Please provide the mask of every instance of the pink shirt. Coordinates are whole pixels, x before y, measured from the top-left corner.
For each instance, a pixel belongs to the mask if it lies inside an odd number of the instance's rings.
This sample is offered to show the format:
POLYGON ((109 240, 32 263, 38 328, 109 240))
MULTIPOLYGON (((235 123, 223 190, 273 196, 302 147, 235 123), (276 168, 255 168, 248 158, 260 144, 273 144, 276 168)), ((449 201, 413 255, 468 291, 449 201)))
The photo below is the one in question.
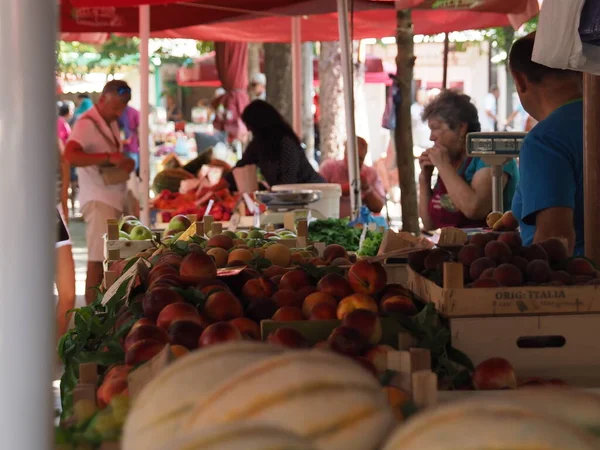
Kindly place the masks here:
POLYGON ((71 133, 71 129, 69 124, 68 123, 63 117, 59 117, 57 123, 57 134, 59 138, 63 143, 65 145, 71 133))
MULTIPOLYGON (((320 168, 320 175, 324 178, 327 183, 344 184, 349 183, 348 167, 345 160, 328 160, 323 163, 320 168)), ((364 201, 366 193, 370 188, 384 199, 386 195, 384 187, 377 171, 372 167, 363 165, 360 174, 362 186, 362 197, 364 201)), ((350 198, 349 195, 342 195, 340 202, 340 217, 349 217, 351 212, 350 198)))

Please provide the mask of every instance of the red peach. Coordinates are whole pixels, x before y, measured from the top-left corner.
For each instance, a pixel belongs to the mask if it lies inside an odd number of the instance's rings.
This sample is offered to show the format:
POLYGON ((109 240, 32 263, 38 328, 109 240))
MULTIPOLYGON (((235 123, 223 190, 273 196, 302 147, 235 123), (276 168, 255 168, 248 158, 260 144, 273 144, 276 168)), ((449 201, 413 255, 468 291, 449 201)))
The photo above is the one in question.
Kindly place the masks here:
POLYGON ((315 304, 310 310, 309 320, 337 320, 337 306, 330 303, 324 302, 315 304))
POLYGON ((273 316, 271 320, 278 321, 301 321, 305 319, 303 315, 302 310, 296 307, 286 306, 279 308, 273 316))
POLYGON ((204 325, 204 324, 195 306, 182 302, 178 302, 166 306, 160 313, 157 319, 157 327, 167 330, 170 327, 172 323, 182 320, 198 323, 200 325, 204 325))
POLYGON ((344 298, 338 305, 337 312, 337 316, 339 320, 343 320, 344 317, 349 313, 357 309, 366 309, 375 313, 379 311, 376 303, 373 298, 367 295, 358 293, 348 297, 344 298))
POLYGON ((342 258, 346 259, 348 258, 348 254, 344 247, 337 244, 331 244, 325 248, 323 255, 323 259, 327 264, 331 264, 332 261, 338 258, 342 258))
POLYGON ((320 292, 316 292, 308 296, 304 301, 302 307, 302 311, 305 318, 310 318, 312 308, 316 305, 320 303, 326 303, 331 305, 337 308, 337 300, 332 296, 328 294, 320 292))
POLYGON ((259 278, 253 279, 246 282, 242 290, 242 295, 244 299, 250 302, 262 299, 267 299, 272 297, 277 290, 277 286, 268 278, 261 277, 259 278))
POLYGON ((239 330, 232 324, 228 322, 218 322, 211 325, 204 330, 200 336, 198 346, 203 347, 220 343, 231 341, 243 340, 243 337, 239 330))
POLYGON ((412 316, 417 313, 417 309, 415 305, 410 296, 404 295, 398 295, 386 298, 381 304, 381 311, 387 314, 394 313, 399 313, 403 314, 407 316, 412 316))
POLYGON ((144 296, 142 303, 143 311, 145 316, 153 320, 155 320, 163 309, 170 304, 184 301, 182 296, 177 292, 175 290, 168 287, 158 287, 147 292, 144 296))
POLYGON ((332 350, 348 356, 361 356, 366 353, 368 346, 366 339, 362 336, 360 332, 353 328, 345 326, 340 326, 332 331, 328 339, 332 350))
POLYGON ((314 284, 312 278, 303 270, 299 269, 295 269, 283 275, 280 284, 280 289, 289 289, 297 291, 302 288, 306 286, 313 286, 314 284))
POLYGON ((141 341, 152 340, 163 343, 165 344, 169 342, 168 336, 165 330, 153 325, 143 325, 131 330, 128 334, 125 340, 124 349, 126 353, 136 342, 141 341))
POLYGON ((146 340, 141 340, 134 343, 125 353, 125 363, 128 365, 135 366, 150 360, 160 353, 167 344, 165 342, 161 342, 154 340, 148 339, 146 340))
POLYGON ((314 293, 318 292, 316 287, 312 286, 306 286, 297 290, 298 295, 301 297, 302 301, 303 301, 309 296, 314 293))
POLYGON ((192 252, 183 259, 180 268, 180 275, 184 281, 189 284, 197 284, 204 281, 217 279, 217 268, 214 260, 207 254, 199 252, 192 252))
POLYGON ((243 317, 231 320, 230 323, 235 326, 244 337, 253 340, 257 340, 257 341, 261 339, 261 333, 259 325, 255 322, 250 319, 243 317))
POLYGON ((369 295, 376 295, 382 291, 387 284, 387 275, 383 266, 379 263, 372 263, 366 260, 360 260, 351 267, 348 274, 349 283, 356 293, 359 293, 369 295))
POLYGON ((267 341, 274 344, 280 345, 291 348, 308 348, 309 346, 308 342, 304 336, 300 332, 296 330, 291 328, 287 328, 283 327, 276 330, 269 335, 267 341))
POLYGON ((115 396, 120 395, 127 393, 128 387, 128 383, 126 377, 119 377, 106 380, 103 383, 98 389, 96 393, 97 403, 100 408, 105 408, 112 400, 115 396))
POLYGON ((338 301, 352 294, 353 290, 348 280, 341 275, 334 273, 332 273, 327 275, 320 280, 317 285, 317 290, 321 292, 329 294, 336 298, 338 301))
POLYGON ((303 300, 299 294, 295 291, 287 289, 283 289, 278 291, 273 294, 272 299, 276 303, 279 308, 285 306, 292 306, 302 308, 303 300))
POLYGON ((387 298, 394 297, 399 295, 401 296, 410 297, 411 295, 410 291, 405 287, 399 284, 388 284, 381 294, 380 299, 383 303, 387 298))
POLYGON ((517 387, 517 379, 514 369, 508 361, 502 358, 492 358, 482 362, 477 366, 473 375, 473 384, 477 390, 487 390, 514 389, 517 387))
POLYGON ((207 248, 214 247, 218 247, 222 248, 226 250, 230 250, 234 245, 233 239, 231 237, 224 235, 220 234, 212 237, 206 244, 207 248))
POLYGON ((382 339, 382 329, 381 322, 377 313, 364 309, 359 309, 352 311, 344 316, 341 325, 356 329, 370 344, 375 345, 382 339))
POLYGON ((143 325, 147 325, 156 326, 156 323, 151 320, 148 318, 144 317, 135 322, 132 327, 130 331, 130 332, 137 328, 138 327, 143 325))
POLYGON ((228 292, 216 292, 209 296, 204 306, 204 312, 211 321, 218 322, 225 321, 237 318, 243 316, 243 307, 239 300, 232 294, 228 292))
POLYGON ((168 264, 161 264, 153 267, 149 272, 147 282, 148 286, 152 286, 157 279, 163 276, 168 275, 172 275, 179 276, 179 272, 178 268, 168 264))
POLYGON ((184 320, 180 320, 171 324, 168 330, 171 344, 182 346, 190 350, 197 349, 199 338, 206 327, 197 322, 193 322, 184 320))
POLYGON ((250 303, 246 310, 246 316, 251 319, 259 323, 263 320, 270 320, 277 310, 277 306, 273 300, 269 299, 263 299, 250 303))
POLYGON ((165 264, 173 266, 178 269, 183 259, 180 255, 174 252, 169 251, 164 253, 159 256, 158 261, 156 265, 161 265, 165 264))
POLYGON ((280 266, 277 265, 273 265, 268 268, 264 270, 263 269, 262 276, 263 276, 270 279, 271 278, 279 275, 283 276, 288 270, 280 266))

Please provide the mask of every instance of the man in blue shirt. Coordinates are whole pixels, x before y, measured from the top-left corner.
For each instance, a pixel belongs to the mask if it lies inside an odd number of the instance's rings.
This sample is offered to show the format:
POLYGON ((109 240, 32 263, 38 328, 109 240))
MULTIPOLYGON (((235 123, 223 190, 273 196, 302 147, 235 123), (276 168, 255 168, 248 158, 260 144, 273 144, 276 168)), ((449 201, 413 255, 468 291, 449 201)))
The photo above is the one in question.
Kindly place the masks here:
POLYGON ((532 56, 535 34, 531 34, 515 42, 511 50, 509 64, 522 105, 529 114, 539 122, 527 135, 520 153, 520 180, 512 205, 513 213, 520 223, 521 233, 525 246, 555 237, 562 237, 568 240, 570 252, 581 256, 584 251, 583 132, 582 75, 578 72, 550 68, 533 62, 532 56))

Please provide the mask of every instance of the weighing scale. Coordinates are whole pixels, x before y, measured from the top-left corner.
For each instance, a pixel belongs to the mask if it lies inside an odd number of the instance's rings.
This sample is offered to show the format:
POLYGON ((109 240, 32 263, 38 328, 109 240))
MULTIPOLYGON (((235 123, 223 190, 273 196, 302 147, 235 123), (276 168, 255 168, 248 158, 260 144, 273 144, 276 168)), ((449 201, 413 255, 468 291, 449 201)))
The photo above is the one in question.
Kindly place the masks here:
POLYGON ((493 211, 504 212, 503 203, 503 166, 512 160, 518 157, 522 144, 527 133, 521 132, 476 132, 467 134, 467 156, 479 158, 492 167, 492 183, 493 211))
POLYGON ((319 201, 322 195, 320 191, 308 190, 291 190, 274 192, 266 191, 259 191, 255 192, 255 196, 258 201, 266 206, 266 211, 260 217, 260 221, 261 225, 284 225, 286 222, 285 218, 289 213, 293 213, 295 223, 299 220, 309 220, 313 218, 320 219, 326 219, 320 212, 310 208, 309 205, 319 201))

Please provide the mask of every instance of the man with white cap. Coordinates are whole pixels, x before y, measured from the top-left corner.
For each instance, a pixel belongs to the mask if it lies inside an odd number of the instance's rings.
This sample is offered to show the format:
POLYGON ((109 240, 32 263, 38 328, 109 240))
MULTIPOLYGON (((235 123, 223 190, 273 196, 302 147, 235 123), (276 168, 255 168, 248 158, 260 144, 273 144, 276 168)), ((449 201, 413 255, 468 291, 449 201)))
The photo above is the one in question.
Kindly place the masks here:
POLYGON ((262 73, 257 73, 252 77, 249 88, 249 92, 250 100, 266 100, 266 84, 267 82, 266 75, 262 73))

